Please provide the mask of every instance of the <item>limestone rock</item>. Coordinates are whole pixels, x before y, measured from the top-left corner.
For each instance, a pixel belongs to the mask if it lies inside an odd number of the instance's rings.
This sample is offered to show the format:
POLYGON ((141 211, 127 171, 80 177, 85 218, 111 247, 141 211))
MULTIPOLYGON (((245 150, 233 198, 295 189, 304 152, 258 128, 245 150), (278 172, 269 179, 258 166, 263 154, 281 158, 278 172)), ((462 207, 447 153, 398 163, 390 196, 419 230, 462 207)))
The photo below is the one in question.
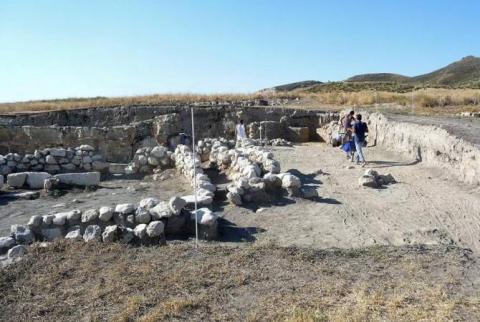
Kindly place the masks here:
POLYGON ((139 204, 139 207, 148 210, 152 208, 157 205, 160 201, 156 198, 144 198, 146 199, 142 199, 139 204))
POLYGON ((116 240, 117 238, 117 228, 119 228, 115 225, 110 225, 112 226, 107 226, 102 234, 103 243, 104 242, 112 242, 116 240))
POLYGON ((42 215, 43 224, 44 226, 48 226, 53 224, 53 219, 56 217, 53 215, 44 215, 43 217, 42 215))
POLYGON ((164 226, 163 222, 159 221, 152 221, 147 227, 146 232, 149 237, 157 237, 161 236, 164 232, 164 226))
POLYGON ((56 215, 55 213, 53 220, 53 224, 57 226, 61 226, 65 225, 67 218, 65 213, 57 213, 56 215))
POLYGON ((378 184, 376 178, 372 175, 363 175, 363 176, 359 178, 358 182, 359 186, 363 186, 373 188, 378 188, 378 184))
POLYGON ((173 197, 169 200, 169 206, 174 215, 178 215, 183 208, 185 207, 186 203, 186 201, 179 197, 175 197, 177 196, 173 197))
POLYGON ((119 238, 121 242, 126 244, 131 242, 134 238, 134 233, 133 229, 126 227, 118 227, 118 232, 119 238))
POLYGON ((240 194, 235 192, 228 192, 226 196, 229 201, 235 205, 239 206, 242 205, 242 199, 240 194))
POLYGON ((141 224, 146 224, 150 222, 151 218, 150 212, 147 209, 140 207, 136 209, 135 216, 135 222, 141 224))
POLYGON ((25 246, 21 245, 19 245, 12 247, 8 252, 8 253, 7 257, 10 259, 18 259, 22 257, 27 253, 27 249, 25 246))
POLYGON ((157 146, 152 149, 150 153, 155 157, 160 159, 165 157, 166 155, 167 149, 165 147, 157 146))
POLYGON ((200 225, 205 225, 209 226, 215 224, 218 218, 216 214, 209 209, 207 208, 201 208, 196 211, 192 211, 191 214, 191 219, 195 221, 195 217, 200 225))
POLYGON ((65 213, 66 215, 67 221, 70 223, 80 220, 82 216, 82 212, 80 210, 76 209, 69 211, 65 213))
MULTIPOLYGON (((205 195, 203 194, 197 193, 197 205, 203 206, 207 206, 212 204, 213 202, 213 197, 209 195, 205 195)), ((194 205, 195 201, 195 195, 187 195, 180 197, 186 202, 186 206, 190 206, 194 205)))
POLYGON ((27 224, 27 225, 29 229, 33 229, 41 226, 43 221, 42 217, 37 215, 32 215, 34 216, 31 216, 27 224))
POLYGON ((87 242, 95 240, 100 240, 102 234, 100 226, 96 225, 90 225, 86 227, 83 237, 84 241, 87 242))
POLYGON ((83 151, 94 151, 94 148, 90 145, 88 145, 84 144, 86 145, 81 145, 76 149, 83 151))
POLYGON ((35 241, 34 235, 33 234, 31 230, 25 226, 21 225, 12 225, 11 228, 11 233, 14 237, 17 242, 17 243, 24 244, 29 244, 35 241))
POLYGON ((56 159, 51 155, 47 155, 45 159, 45 162, 50 165, 56 165, 57 163, 56 159))
POLYGON ((45 228, 41 230, 41 234, 44 240, 48 241, 52 241, 57 239, 61 239, 63 237, 63 233, 62 229, 58 227, 53 227, 55 228, 45 228))
POLYGON ((112 207, 108 207, 104 206, 99 209, 99 213, 98 217, 101 221, 106 222, 107 222, 112 219, 113 213, 114 213, 114 209, 112 207))
POLYGON ((16 242, 14 238, 9 236, 7 237, 0 237, 0 253, 6 252, 9 249, 16 245, 16 242))
POLYGON ((21 173, 12 173, 7 175, 7 183, 10 187, 17 188, 22 188, 25 183, 27 177, 27 173, 23 172, 21 173))
POLYGON ((51 178, 51 174, 44 172, 28 172, 28 174, 26 180, 27 186, 31 189, 41 189, 44 187, 44 183, 45 179, 51 178))
POLYGON ((134 234, 138 239, 143 240, 145 239, 147 232, 146 233, 147 227, 147 225, 145 224, 138 224, 134 229, 134 234))
POLYGON ((78 240, 82 240, 82 237, 81 230, 79 227, 70 231, 66 234, 65 239, 78 240))
POLYGON ((169 205, 167 202, 160 201, 159 203, 149 210, 150 213, 152 218, 158 220, 162 218, 166 218, 170 217, 174 214, 169 205))
POLYGON ((92 222, 97 220, 99 216, 99 213, 97 209, 89 209, 85 211, 84 211, 82 215, 81 216, 81 222, 83 223, 87 223, 92 222))
POLYGON ((57 157, 65 157, 66 155, 66 150, 62 148, 50 148, 48 149, 47 149, 50 155, 50 156, 57 157))
POLYGON ((286 189, 296 189, 300 188, 301 184, 301 182, 299 178, 289 173, 286 173, 282 178, 282 187, 286 189))
POLYGON ((60 183, 68 185, 83 186, 98 186, 100 182, 100 172, 86 172, 84 173, 74 173, 58 174, 53 176, 58 179, 60 183))
POLYGON ((125 215, 130 214, 132 214, 135 210, 135 205, 130 203, 126 203, 124 204, 118 204, 115 208, 115 212, 120 213, 125 215))

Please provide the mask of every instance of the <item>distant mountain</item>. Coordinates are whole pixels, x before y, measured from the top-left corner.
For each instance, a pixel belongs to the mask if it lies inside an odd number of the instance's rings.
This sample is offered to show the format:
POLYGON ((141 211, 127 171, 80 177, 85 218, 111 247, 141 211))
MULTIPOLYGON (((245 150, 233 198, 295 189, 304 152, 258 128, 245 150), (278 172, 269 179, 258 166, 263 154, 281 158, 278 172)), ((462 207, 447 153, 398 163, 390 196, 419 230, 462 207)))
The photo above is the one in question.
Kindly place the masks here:
POLYGON ((323 83, 319 81, 309 80, 308 81, 304 81, 292 83, 276 86, 271 88, 267 88, 260 91, 273 91, 280 92, 291 91, 299 89, 304 89, 313 86, 323 84, 323 83))
POLYGON ((375 73, 371 74, 365 74, 357 75, 347 79, 346 81, 349 82, 405 82, 407 81, 411 78, 409 77, 397 74, 387 73, 375 73))
POLYGON ((468 56, 462 59, 436 71, 426 74, 414 77, 410 80, 416 83, 432 85, 445 85, 456 86, 467 85, 471 83, 476 83, 480 82, 480 57, 468 56))
POLYGON ((409 91, 413 88, 418 87, 463 87, 480 88, 480 57, 468 56, 456 62, 430 73, 412 77, 390 73, 378 73, 364 74, 353 76, 342 82, 329 82, 325 83, 318 81, 306 81, 287 84, 273 87, 261 91, 270 91, 285 92, 297 90, 308 92, 353 91, 368 90, 409 91))
POLYGON ((392 82, 417 85, 426 86, 451 86, 455 87, 460 86, 467 86, 470 84, 480 83, 480 58, 472 56, 468 56, 447 66, 427 74, 411 77, 395 74, 381 73, 356 75, 346 80, 346 82, 392 82))

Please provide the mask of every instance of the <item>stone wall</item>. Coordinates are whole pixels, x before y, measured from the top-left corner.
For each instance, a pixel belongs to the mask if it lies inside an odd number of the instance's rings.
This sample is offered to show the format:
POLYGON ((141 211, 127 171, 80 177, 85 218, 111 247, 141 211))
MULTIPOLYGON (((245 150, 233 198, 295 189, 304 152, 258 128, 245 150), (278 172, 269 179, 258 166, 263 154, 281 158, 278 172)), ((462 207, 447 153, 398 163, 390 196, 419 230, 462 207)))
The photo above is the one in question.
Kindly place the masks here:
POLYGON ((102 171, 108 168, 108 164, 103 161, 103 156, 97 153, 92 146, 86 145, 82 145, 75 148, 47 148, 38 150, 22 155, 15 153, 9 153, 4 156, 0 155, 0 175, 6 175, 12 173, 28 171, 53 173, 70 172, 81 172, 94 170, 97 171, 102 171))
MULTIPOLYGON (((92 146, 110 162, 129 162, 139 148, 145 147, 145 142, 155 142, 161 145, 167 144, 169 137, 181 133, 191 134, 191 119, 189 106, 120 106, 114 107, 96 108, 48 112, 31 114, 5 115, 0 117, 0 154, 15 153, 25 154, 36 149, 57 146, 76 146, 87 144, 92 146)), ((251 107, 228 105, 222 106, 195 106, 196 138, 219 137, 234 138, 236 121, 243 118, 246 124, 263 121, 280 122, 291 127, 305 127, 309 129, 309 140, 318 140, 316 129, 332 119, 333 114, 317 110, 302 110, 274 107, 251 107)))

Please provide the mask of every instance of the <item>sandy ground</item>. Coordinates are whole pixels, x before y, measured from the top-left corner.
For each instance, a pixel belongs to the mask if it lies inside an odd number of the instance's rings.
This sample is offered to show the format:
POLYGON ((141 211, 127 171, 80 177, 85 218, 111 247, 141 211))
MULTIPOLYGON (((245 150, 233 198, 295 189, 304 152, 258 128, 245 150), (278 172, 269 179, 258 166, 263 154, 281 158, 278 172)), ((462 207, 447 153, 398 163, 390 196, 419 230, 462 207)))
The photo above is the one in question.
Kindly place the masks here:
POLYGON ((311 143, 290 148, 275 148, 274 152, 277 159, 281 162, 282 168, 300 176, 305 184, 317 186, 321 198, 313 201, 298 199, 284 199, 282 206, 265 207, 261 212, 253 213, 249 210, 230 207, 224 208, 224 218, 237 226, 230 229, 242 230, 238 227, 243 227, 245 239, 272 240, 281 245, 311 246, 317 248, 339 247, 344 248, 368 246, 376 244, 389 245, 400 245, 417 243, 434 244, 453 244, 471 249, 478 254, 480 250, 480 191, 478 187, 469 187, 454 180, 445 173, 433 168, 429 168, 376 148, 367 148, 366 155, 370 167, 382 174, 391 173, 399 183, 381 189, 361 188, 357 186, 358 179, 366 169, 355 165, 353 169, 345 168, 352 165, 339 149, 322 144, 311 143), (320 169, 324 174, 315 175, 320 169))

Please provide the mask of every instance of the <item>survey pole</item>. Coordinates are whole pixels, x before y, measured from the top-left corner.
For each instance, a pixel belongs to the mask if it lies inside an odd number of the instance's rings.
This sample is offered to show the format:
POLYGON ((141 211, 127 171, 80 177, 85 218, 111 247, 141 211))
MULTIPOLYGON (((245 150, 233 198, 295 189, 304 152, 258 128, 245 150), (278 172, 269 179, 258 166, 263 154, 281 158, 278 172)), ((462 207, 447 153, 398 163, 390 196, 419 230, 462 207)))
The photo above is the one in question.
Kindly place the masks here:
POLYGON ((193 107, 191 107, 192 135, 192 145, 193 161, 194 193, 195 225, 195 247, 198 248, 198 214, 197 209, 198 211, 197 198, 197 187, 196 166, 196 160, 197 160, 196 156, 197 154, 195 148, 195 135, 194 118, 194 114, 193 107))

